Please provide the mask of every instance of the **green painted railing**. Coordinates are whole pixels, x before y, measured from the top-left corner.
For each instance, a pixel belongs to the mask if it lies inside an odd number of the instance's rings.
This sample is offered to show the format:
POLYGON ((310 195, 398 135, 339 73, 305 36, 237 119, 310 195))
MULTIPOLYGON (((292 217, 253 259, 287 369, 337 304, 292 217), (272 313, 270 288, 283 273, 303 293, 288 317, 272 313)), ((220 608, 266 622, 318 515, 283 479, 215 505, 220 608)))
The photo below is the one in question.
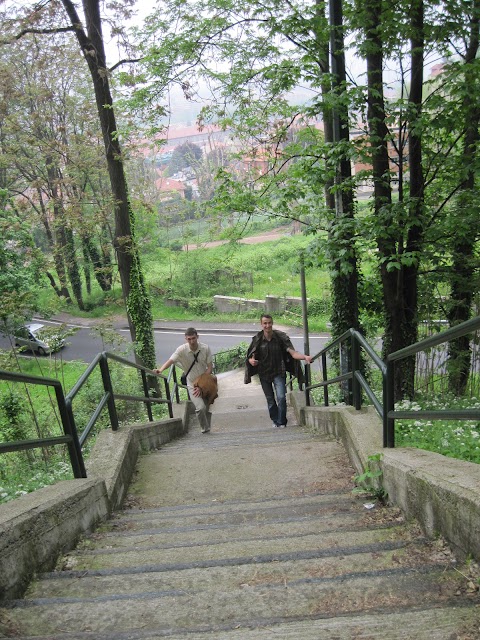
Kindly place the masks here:
POLYGON ((480 329, 480 315, 470 320, 388 355, 384 362, 358 331, 351 329, 325 346, 321 351, 314 355, 313 361, 319 360, 322 378, 322 382, 306 385, 305 390, 307 407, 311 404, 310 392, 314 389, 323 388, 324 406, 329 406, 328 389, 330 385, 344 382, 348 383, 347 402, 359 410, 362 406, 362 390, 369 399, 383 421, 383 447, 395 447, 395 419, 462 420, 480 420, 480 409, 410 410, 395 410, 394 402, 394 369, 395 363, 438 345, 446 344, 458 338, 475 332, 480 329), (360 366, 362 352, 366 361, 369 359, 380 371, 382 382, 382 395, 380 399, 363 375, 360 366), (327 359, 333 356, 340 364, 341 375, 328 379, 327 359), (344 370, 343 366, 348 361, 352 362, 350 370, 344 370), (350 357, 345 359, 347 352, 350 357))
MULTIPOLYGON (((60 420, 64 435, 60 436, 10 442, 0 443, 0 454, 10 452, 66 444, 73 472, 75 478, 86 478, 86 473, 82 451, 84 445, 104 408, 107 407, 112 430, 117 430, 119 426, 118 416, 115 401, 120 400, 145 403, 149 421, 153 421, 152 404, 167 404, 170 418, 174 417, 169 382, 165 376, 109 352, 102 352, 95 357, 69 393, 65 396, 59 380, 0 370, 0 380, 54 387, 60 420), (74 402, 76 396, 98 367, 100 371, 103 385, 103 394, 79 437, 75 419, 74 402), (109 364, 109 359, 139 371, 141 377, 143 394, 139 395, 117 394, 114 389, 109 364), (160 379, 164 381, 165 397, 161 397, 158 383, 160 379)), ((179 402, 177 385, 175 384, 177 402, 179 402)))

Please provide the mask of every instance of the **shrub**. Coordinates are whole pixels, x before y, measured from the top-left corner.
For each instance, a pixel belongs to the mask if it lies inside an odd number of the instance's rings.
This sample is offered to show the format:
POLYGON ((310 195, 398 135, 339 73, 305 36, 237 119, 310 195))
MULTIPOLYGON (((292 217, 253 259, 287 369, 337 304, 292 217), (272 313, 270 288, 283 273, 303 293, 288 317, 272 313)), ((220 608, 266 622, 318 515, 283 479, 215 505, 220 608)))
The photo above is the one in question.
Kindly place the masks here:
POLYGON ((215 305, 213 299, 201 298, 193 298, 188 301, 187 308, 192 311, 193 315, 200 316, 210 313, 215 312, 215 305))
POLYGON ((249 343, 243 342, 238 345, 230 349, 218 353, 214 355, 215 368, 215 372, 219 373, 243 367, 245 363, 249 343))
POLYGON ((312 316, 321 316, 330 315, 332 310, 331 305, 331 299, 329 296, 322 299, 318 298, 313 298, 308 301, 308 314, 312 316))

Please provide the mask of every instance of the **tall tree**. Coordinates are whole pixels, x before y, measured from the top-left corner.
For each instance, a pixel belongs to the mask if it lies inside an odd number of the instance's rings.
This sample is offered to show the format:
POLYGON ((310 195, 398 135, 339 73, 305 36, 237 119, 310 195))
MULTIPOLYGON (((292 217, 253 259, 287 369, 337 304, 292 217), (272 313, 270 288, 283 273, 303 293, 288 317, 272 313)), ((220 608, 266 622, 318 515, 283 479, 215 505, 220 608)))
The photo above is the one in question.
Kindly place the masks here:
MULTIPOLYGON (((353 187, 350 153, 344 152, 349 149, 350 133, 350 120, 347 101, 341 98, 347 91, 343 13, 343 0, 330 0, 329 5, 330 27, 330 52, 332 63, 332 80, 330 91, 336 96, 332 108, 323 110, 325 129, 325 143, 333 142, 342 151, 335 153, 334 182, 327 191, 327 204, 334 207, 335 216, 330 235, 330 249, 331 261, 334 266, 332 278, 332 320, 333 334, 336 338, 350 328, 360 329, 359 314, 357 253, 355 243, 355 199, 353 187)), ((343 356, 345 370, 352 371, 351 353, 343 356)), ((331 103, 323 78, 321 84, 324 104, 331 103)), ((326 161, 328 167, 329 158, 327 154, 326 161)), ((318 47, 321 55, 322 47, 318 47)))
POLYGON ((211 107, 204 109, 200 122, 212 119, 232 131, 239 145, 237 168, 221 171, 216 196, 220 208, 252 215, 256 212, 298 221, 313 231, 329 230, 328 254, 332 257, 333 329, 336 336, 352 326, 358 327, 358 307, 353 186, 348 148, 349 119, 345 72, 342 19, 333 28, 333 50, 337 64, 334 73, 330 74, 329 55, 330 29, 326 14, 329 8, 320 0, 311 4, 273 0, 261 3, 242 1, 187 3, 172 0, 162 4, 157 13, 150 18, 142 40, 145 45, 145 75, 150 81, 137 94, 144 105, 158 104, 169 82, 178 82, 190 96, 195 94, 194 72, 205 78, 214 95, 211 107), (296 104, 293 94, 302 82, 308 85, 312 99, 306 104, 296 104), (314 123, 323 114, 325 138, 319 136, 314 123), (157 32, 169 33, 163 46, 157 42, 157 32), (339 125, 334 139, 333 114, 339 125), (321 201, 321 194, 325 188, 327 203, 321 201))
MULTIPOLYGON (((452 258, 450 278, 450 298, 447 313, 450 325, 454 326, 469 319, 472 314, 474 293, 479 288, 480 269, 478 251, 478 242, 480 238, 480 223, 478 195, 479 151, 480 129, 480 63, 479 59, 480 37, 480 0, 473 0, 469 4, 469 20, 465 24, 465 31, 464 35, 465 49, 459 60, 450 65, 446 65, 445 74, 450 80, 449 95, 457 95, 460 102, 462 129, 462 149, 459 155, 459 166, 458 171, 461 183, 453 209, 455 233, 451 235, 450 249, 452 258)), ((451 342, 449 346, 449 355, 448 366, 450 391, 460 396, 465 392, 469 379, 471 363, 471 355, 470 336, 466 335, 451 342)))
MULTIPOLYGON (((94 216, 90 214, 92 195, 91 183, 99 183, 102 172, 107 175, 96 137, 91 134, 92 126, 84 124, 95 119, 95 111, 90 108, 91 97, 85 90, 88 74, 78 68, 78 56, 74 57, 71 51, 71 42, 67 42, 64 36, 56 36, 42 46, 35 35, 30 35, 7 48, 0 64, 3 79, 10 77, 12 82, 3 84, 8 92, 7 108, 2 118, 3 150, 8 172, 13 178, 10 182, 10 192, 17 195, 18 206, 34 225, 35 216, 45 229, 45 236, 51 249, 59 283, 49 269, 48 276, 57 294, 70 301, 69 285, 81 309, 83 304, 78 251, 76 245, 78 236, 89 236, 89 245, 95 251, 94 238, 98 228, 105 224, 100 207, 94 216), (52 54, 59 57, 58 74, 52 74, 49 66, 52 54)), ((102 276, 101 284, 109 279, 102 276)))
POLYGON ((123 294, 125 299, 130 330, 139 360, 151 368, 155 367, 155 354, 151 308, 140 264, 140 259, 134 236, 134 217, 130 203, 122 153, 119 137, 106 60, 99 0, 83 0, 85 27, 72 0, 61 0, 59 5, 55 3, 41 7, 34 7, 26 16, 24 28, 17 34, 17 38, 33 31, 37 33, 55 33, 60 30, 74 33, 89 69, 92 80, 105 151, 115 212, 115 228, 114 241, 123 294), (54 25, 46 27, 37 26, 43 15, 59 18, 58 6, 63 6, 69 23, 62 26, 54 25))
POLYGON ((99 0, 83 0, 86 29, 84 28, 72 0, 61 0, 65 9, 91 74, 99 118, 103 135, 106 157, 115 209, 115 247, 123 292, 126 303, 128 319, 132 340, 136 346, 136 352, 141 362, 152 369, 155 365, 155 349, 153 337, 153 321, 150 302, 146 288, 134 235, 134 215, 130 203, 122 153, 109 81, 109 72, 107 68, 99 0))
POLYGON ((0 298, 2 302, 0 313, 0 325, 4 331, 11 331, 14 326, 23 321, 36 308, 35 297, 35 288, 43 262, 41 254, 35 247, 31 236, 29 227, 20 219, 10 198, 8 190, 0 186, 0 298))

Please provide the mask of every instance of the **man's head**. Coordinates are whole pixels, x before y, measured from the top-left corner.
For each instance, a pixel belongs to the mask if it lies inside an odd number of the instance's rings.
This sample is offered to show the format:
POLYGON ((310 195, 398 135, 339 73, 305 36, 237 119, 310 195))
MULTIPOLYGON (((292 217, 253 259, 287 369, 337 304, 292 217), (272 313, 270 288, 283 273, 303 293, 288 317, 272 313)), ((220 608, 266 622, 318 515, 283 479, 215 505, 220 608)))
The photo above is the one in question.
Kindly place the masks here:
POLYGON ((272 335, 273 320, 272 316, 268 314, 262 314, 261 319, 261 325, 264 332, 264 335, 268 337, 272 335))
POLYGON ((185 332, 185 339, 188 343, 190 347, 190 350, 195 351, 197 350, 198 346, 198 334, 195 328, 189 327, 185 332))

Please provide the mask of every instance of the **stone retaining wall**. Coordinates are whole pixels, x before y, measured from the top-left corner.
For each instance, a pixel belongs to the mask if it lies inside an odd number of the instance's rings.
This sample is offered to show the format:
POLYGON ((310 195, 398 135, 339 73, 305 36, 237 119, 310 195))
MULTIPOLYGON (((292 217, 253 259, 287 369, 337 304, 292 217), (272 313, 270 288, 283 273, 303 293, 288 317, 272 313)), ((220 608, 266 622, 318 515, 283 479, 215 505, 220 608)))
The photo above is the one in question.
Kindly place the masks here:
POLYGON ((290 398, 300 422, 322 433, 333 435, 343 442, 351 462, 359 475, 368 467, 373 470, 379 468, 382 472, 381 484, 388 495, 388 501, 401 508, 407 518, 416 518, 427 536, 432 537, 440 534, 446 539, 461 560, 470 556, 480 561, 480 465, 466 461, 450 458, 436 453, 413 448, 383 448, 382 435, 382 423, 376 411, 371 407, 358 411, 351 407, 305 407, 305 394, 297 391, 290 394, 290 398), (371 461, 370 456, 381 453, 380 462, 371 461))
POLYGON ((104 431, 98 436, 87 465, 88 478, 62 481, 0 505, 0 600, 18 598, 23 594, 34 573, 53 570, 59 556, 73 548, 77 543, 81 535, 93 530, 100 523, 108 518, 113 510, 120 508, 125 496, 140 452, 157 448, 164 443, 181 436, 186 432, 191 411, 190 402, 173 407, 177 417, 161 421, 123 427, 117 431, 104 431))
POLYGON ((293 307, 301 307, 302 301, 300 297, 282 297, 267 295, 264 300, 225 296, 219 295, 214 295, 214 301, 217 311, 224 313, 236 313, 251 310, 257 310, 259 313, 264 312, 272 314, 283 313, 287 310, 293 307))

